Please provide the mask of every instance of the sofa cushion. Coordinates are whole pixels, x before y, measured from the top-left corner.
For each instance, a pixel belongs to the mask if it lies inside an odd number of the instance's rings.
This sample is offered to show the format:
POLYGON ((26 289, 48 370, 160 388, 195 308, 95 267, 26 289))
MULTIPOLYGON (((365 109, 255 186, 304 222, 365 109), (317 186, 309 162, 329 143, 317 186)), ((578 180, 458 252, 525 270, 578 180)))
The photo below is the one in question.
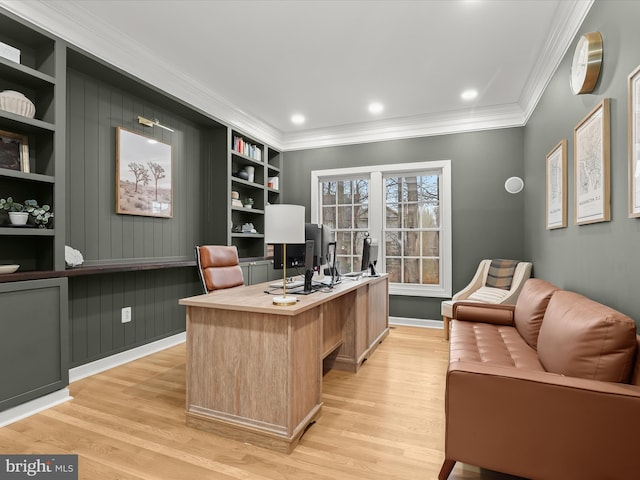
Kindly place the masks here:
POLYGON ((524 342, 514 327, 510 326, 470 322, 454 320, 450 336, 450 361, 464 361, 479 362, 492 365, 507 366, 539 371, 544 371, 536 352, 524 342))
POLYGON ((628 382, 630 376, 636 349, 636 325, 631 318, 607 306, 596 302, 576 293, 567 291, 558 291, 552 297, 546 310, 539 335, 537 348, 540 361, 547 371, 568 376, 614 382, 628 382))
POLYGON ((506 290, 510 290, 515 269, 519 262, 514 260, 494 259, 491 262, 487 275, 485 286, 494 288, 498 288, 506 290))
POLYGON ((541 279, 529 279, 525 283, 518 298, 515 309, 514 318, 515 325, 519 333, 522 337, 532 348, 537 349, 538 337, 545 312, 552 295, 559 289, 554 285, 541 279))

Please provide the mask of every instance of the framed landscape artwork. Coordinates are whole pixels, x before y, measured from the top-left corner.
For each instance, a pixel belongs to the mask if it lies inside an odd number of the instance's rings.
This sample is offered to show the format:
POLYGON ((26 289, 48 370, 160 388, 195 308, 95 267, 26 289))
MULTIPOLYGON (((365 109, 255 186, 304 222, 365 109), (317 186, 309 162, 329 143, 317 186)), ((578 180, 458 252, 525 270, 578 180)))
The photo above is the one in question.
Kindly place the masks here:
POLYGON ((116 179, 116 213, 123 214, 172 218, 172 149, 170 145, 117 126, 116 179))
POLYGON ((27 136, 4 131, 0 131, 0 168, 25 172, 29 172, 29 161, 28 138, 27 136))
POLYGON ((604 99, 574 128, 574 179, 575 223, 578 225, 594 223, 610 220, 610 100, 604 99))
POLYGON ((629 131, 628 138, 629 160, 629 217, 640 217, 640 65, 628 76, 628 125, 629 131))
POLYGON ((552 149, 546 157, 546 229, 563 228, 567 226, 567 177, 566 172, 567 150, 567 140, 563 139, 552 149))

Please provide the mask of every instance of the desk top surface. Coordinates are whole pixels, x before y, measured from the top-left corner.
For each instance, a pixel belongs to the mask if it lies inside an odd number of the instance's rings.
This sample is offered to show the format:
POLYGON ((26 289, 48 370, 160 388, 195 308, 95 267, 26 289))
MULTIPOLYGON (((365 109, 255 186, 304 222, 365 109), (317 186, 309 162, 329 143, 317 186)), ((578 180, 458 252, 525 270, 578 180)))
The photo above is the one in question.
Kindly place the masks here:
POLYGON ((215 291, 210 293, 181 299, 179 304, 191 307, 198 307, 253 312, 282 315, 296 315, 349 292, 369 284, 388 281, 388 274, 383 274, 378 277, 364 277, 356 280, 350 279, 344 279, 331 289, 323 289, 307 295, 297 295, 293 293, 287 293, 287 297, 295 297, 297 300, 296 304, 289 306, 279 306, 273 304, 274 295, 282 295, 282 289, 273 290, 269 285, 274 281, 248 286, 241 286, 228 289, 215 291))

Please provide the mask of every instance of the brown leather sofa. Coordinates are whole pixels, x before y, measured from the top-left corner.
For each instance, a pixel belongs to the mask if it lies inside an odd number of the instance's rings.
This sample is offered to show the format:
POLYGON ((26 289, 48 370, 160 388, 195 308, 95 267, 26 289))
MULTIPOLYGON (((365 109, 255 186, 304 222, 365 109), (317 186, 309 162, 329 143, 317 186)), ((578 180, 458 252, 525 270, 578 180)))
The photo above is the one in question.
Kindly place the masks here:
POLYGON ((640 342, 634 321, 625 315, 576 293, 562 290, 543 280, 530 278, 525 284, 515 306, 495 305, 459 302, 454 306, 445 402, 446 419, 445 457, 438 480, 447 479, 456 461, 535 480, 622 480, 640 478, 640 454, 638 440, 640 433, 640 363, 638 356, 640 342))

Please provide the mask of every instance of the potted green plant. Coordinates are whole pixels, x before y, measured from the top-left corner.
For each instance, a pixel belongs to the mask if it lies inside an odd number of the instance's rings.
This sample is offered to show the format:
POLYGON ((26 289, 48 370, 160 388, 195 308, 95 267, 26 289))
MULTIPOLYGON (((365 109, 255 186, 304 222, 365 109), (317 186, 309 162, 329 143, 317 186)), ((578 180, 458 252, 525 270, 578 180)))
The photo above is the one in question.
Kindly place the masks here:
POLYGON ((12 197, 8 197, 5 199, 0 199, 0 209, 8 212, 9 218, 12 225, 25 225, 29 217, 29 213, 25 211, 25 207, 20 203, 14 202, 12 197))
POLYGON ((249 197, 245 199, 244 203, 244 207, 249 209, 253 208, 254 203, 254 199, 250 197, 249 197))
POLYGON ((24 209, 27 213, 33 217, 35 225, 41 228, 47 228, 49 225, 49 221, 54 218, 54 214, 51 210, 50 206, 46 204, 41 206, 38 204, 36 200, 31 199, 25 201, 24 209))

